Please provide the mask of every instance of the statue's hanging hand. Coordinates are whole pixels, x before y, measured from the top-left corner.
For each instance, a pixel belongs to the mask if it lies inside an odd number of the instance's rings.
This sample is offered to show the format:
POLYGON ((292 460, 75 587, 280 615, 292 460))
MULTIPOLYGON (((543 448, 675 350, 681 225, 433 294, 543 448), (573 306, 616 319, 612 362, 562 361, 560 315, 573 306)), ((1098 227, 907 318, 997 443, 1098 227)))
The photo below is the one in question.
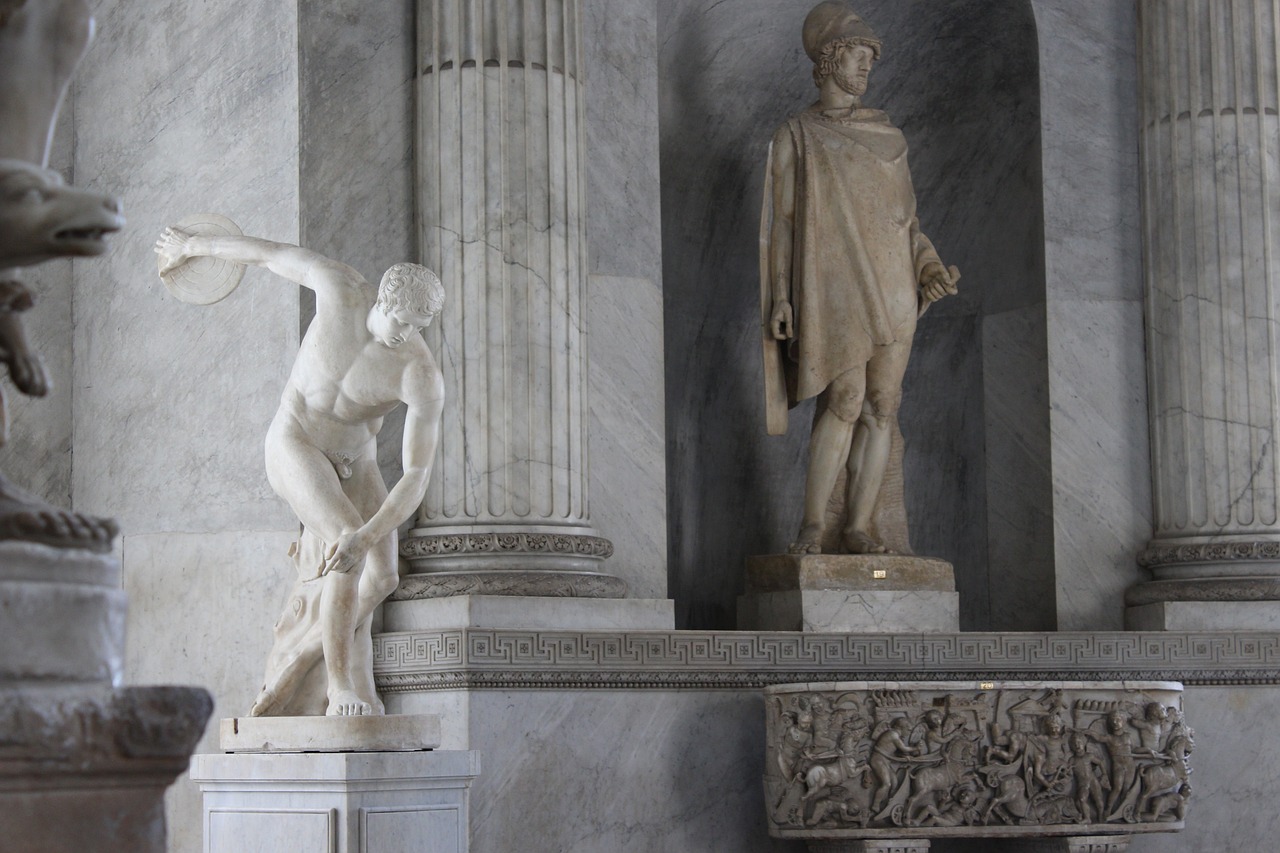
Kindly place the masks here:
POLYGON ((774 304, 770 322, 771 333, 775 340, 788 340, 794 337, 793 310, 788 300, 776 300, 774 304))
POLYGON ((322 574, 327 574, 331 572, 346 573, 357 566, 365 558, 370 546, 357 530, 351 533, 344 533, 326 550, 322 574))
POLYGON ((922 303, 927 305, 949 295, 956 295, 958 291, 958 283, 960 276, 958 268, 952 265, 949 269, 937 262, 930 262, 924 266, 920 276, 920 295, 922 303))

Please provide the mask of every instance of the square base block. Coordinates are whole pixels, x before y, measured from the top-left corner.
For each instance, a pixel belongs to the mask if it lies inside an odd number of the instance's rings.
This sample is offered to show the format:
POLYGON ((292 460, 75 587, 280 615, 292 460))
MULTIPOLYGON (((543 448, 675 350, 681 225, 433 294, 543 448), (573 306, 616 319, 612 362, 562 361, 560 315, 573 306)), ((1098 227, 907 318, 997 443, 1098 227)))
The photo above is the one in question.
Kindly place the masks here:
POLYGON ((417 751, 438 748, 441 744, 441 719, 434 715, 378 715, 366 716, 241 717, 222 719, 220 727, 220 748, 226 752, 374 752, 417 751))
POLYGON ((1280 601, 1227 601, 1215 602, 1179 601, 1157 603, 1126 607, 1125 614, 1126 630, 1155 631, 1280 631, 1280 601))
POLYGON ((447 630, 464 628, 544 630, 672 630, 674 626, 674 601, 669 599, 605 599, 484 595, 386 601, 383 606, 383 631, 447 630))
POLYGON ((738 599, 738 630, 859 633, 954 632, 959 630, 958 600, 952 566, 944 560, 904 555, 766 555, 746 559, 746 593, 738 599))
POLYGON ((910 591, 796 590, 798 591, 747 594, 738 598, 738 629, 743 630, 770 631, 799 631, 821 633, 950 633, 959 631, 959 597, 957 592, 910 591))
POLYGON ((464 853, 469 850, 468 829, 469 787, 480 770, 479 753, 469 751, 442 752, 219 754, 194 756, 190 775, 203 791, 204 853, 239 853, 251 849, 257 853, 464 853))

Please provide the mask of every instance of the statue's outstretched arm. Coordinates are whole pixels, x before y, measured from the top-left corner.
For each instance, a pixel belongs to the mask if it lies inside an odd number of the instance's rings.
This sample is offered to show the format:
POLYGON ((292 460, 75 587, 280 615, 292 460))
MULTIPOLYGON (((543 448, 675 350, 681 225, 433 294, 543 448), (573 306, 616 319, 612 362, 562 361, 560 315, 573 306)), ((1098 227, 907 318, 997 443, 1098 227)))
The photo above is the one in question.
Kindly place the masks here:
POLYGON ((165 260, 159 272, 162 276, 194 257, 209 256, 238 263, 262 267, 286 279, 316 290, 316 282, 308 280, 308 273, 319 265, 344 266, 318 253, 294 245, 245 236, 202 236, 191 234, 174 225, 165 229, 155 245, 155 251, 165 260))

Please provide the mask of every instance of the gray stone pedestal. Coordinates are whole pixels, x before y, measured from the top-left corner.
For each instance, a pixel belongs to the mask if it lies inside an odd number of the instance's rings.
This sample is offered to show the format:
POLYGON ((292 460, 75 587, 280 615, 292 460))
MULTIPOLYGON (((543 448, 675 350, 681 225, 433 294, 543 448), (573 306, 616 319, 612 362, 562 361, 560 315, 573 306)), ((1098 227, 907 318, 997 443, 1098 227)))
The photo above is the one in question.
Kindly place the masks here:
POLYGON ((745 594, 738 599, 738 629, 747 630, 871 633, 896 632, 954 632, 959 630, 958 601, 952 566, 943 560, 903 555, 822 555, 772 555, 747 558, 745 594))
POLYGON ((422 751, 382 753, 295 753, 195 755, 190 776, 200 786, 204 799, 204 853, 242 853, 247 849, 270 853, 464 853, 468 850, 468 809, 470 784, 480 771, 479 753, 467 751, 434 752, 422 751))

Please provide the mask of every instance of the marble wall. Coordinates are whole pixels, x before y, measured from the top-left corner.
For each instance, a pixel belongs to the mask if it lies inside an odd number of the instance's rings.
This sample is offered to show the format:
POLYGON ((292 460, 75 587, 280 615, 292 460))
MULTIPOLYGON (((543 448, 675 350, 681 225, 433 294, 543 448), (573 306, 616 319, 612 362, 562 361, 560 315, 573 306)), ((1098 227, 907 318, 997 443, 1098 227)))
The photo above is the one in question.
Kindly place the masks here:
MULTIPOLYGON (((922 226, 945 259, 963 271, 960 297, 939 303, 920 323, 901 416, 907 447, 907 501, 915 551, 953 561, 961 596, 961 624, 967 628, 1041 629, 1054 626, 1048 410, 1035 27, 1027 1, 867 2, 859 7, 885 43, 866 101, 887 110, 908 138, 922 226)), ((811 404, 798 408, 786 438, 765 438, 759 346, 757 237, 765 152, 774 128, 817 97, 798 35, 809 1, 721 3, 705 0, 664 0, 660 33, 664 292, 666 306, 670 575, 680 626, 732 627, 733 596, 741 590, 743 557, 782 550, 798 525, 811 404)))
POLYGON ((1034 0, 1040 54, 1049 392, 1052 441, 1053 535, 1058 629, 1063 630, 1113 630, 1123 626, 1123 590, 1142 579, 1134 560, 1151 536, 1151 496, 1142 303, 1140 210, 1138 184, 1138 109, 1136 3, 1080 3, 1075 0, 1034 0))

